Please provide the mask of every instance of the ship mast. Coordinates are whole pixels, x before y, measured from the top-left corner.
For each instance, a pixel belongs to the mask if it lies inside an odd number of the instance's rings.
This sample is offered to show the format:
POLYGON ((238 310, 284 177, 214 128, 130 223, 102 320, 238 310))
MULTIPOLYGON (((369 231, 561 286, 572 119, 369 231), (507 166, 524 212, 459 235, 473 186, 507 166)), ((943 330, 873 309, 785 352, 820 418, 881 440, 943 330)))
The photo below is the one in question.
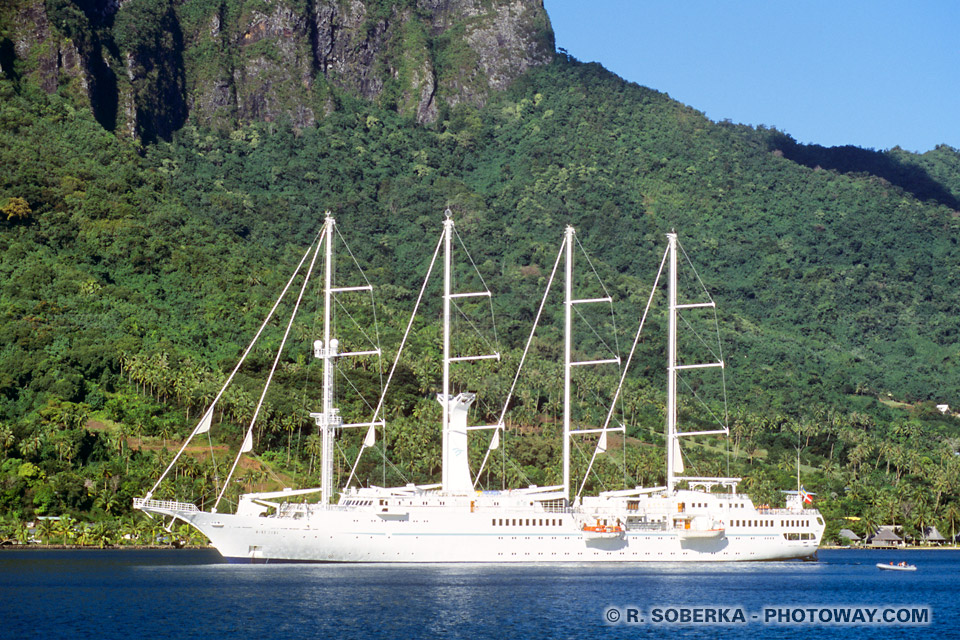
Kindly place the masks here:
POLYGON ((338 341, 332 338, 331 306, 333 291, 333 234, 336 221, 328 212, 325 221, 326 232, 323 325, 323 341, 315 343, 315 355, 323 361, 322 412, 318 415, 314 415, 320 428, 322 448, 321 461, 321 504, 328 505, 332 496, 333 484, 333 455, 334 429, 342 423, 342 419, 339 415, 339 410, 333 407, 334 389, 334 359, 337 353, 338 341))
POLYGON ((704 486, 717 484, 733 486, 740 480, 736 478, 713 478, 678 476, 685 471, 679 444, 681 437, 719 434, 728 435, 730 430, 721 421, 720 428, 680 432, 678 425, 677 383, 679 371, 691 369, 724 368, 722 357, 712 362, 688 364, 678 364, 677 347, 678 312, 683 310, 715 308, 715 303, 711 298, 704 302, 678 304, 678 272, 677 268, 679 243, 676 232, 666 234, 668 240, 667 259, 669 265, 668 280, 668 298, 669 302, 668 319, 666 434, 667 458, 667 492, 673 492, 680 481, 694 481, 704 486))
POLYGON ((314 357, 323 361, 322 402, 322 412, 310 414, 320 431, 322 448, 320 476, 321 484, 321 505, 330 504, 335 488, 333 481, 334 439, 337 429, 356 428, 368 428, 363 447, 372 446, 376 427, 384 427, 384 421, 375 419, 368 422, 344 424, 338 408, 334 407, 335 385, 335 359, 340 357, 363 356, 381 356, 380 348, 348 352, 339 352, 339 342, 333 335, 332 311, 334 294, 353 292, 372 292, 372 285, 334 287, 335 268, 333 242, 336 220, 327 211, 325 221, 325 273, 324 282, 323 339, 314 341, 314 357))
POLYGON ((572 369, 571 365, 572 351, 572 316, 573 306, 572 291, 573 269, 573 241, 575 232, 573 226, 567 226, 565 230, 565 284, 564 377, 563 435, 563 487, 564 497, 569 500, 570 496, 570 464, 571 412, 571 391, 572 369))
POLYGON ((606 438, 605 434, 608 430, 605 424, 602 428, 589 428, 571 429, 571 419, 572 410, 571 401, 572 371, 574 366, 612 364, 620 364, 620 357, 573 361, 573 316, 574 304, 611 303, 613 299, 609 296, 578 299, 573 298, 573 272, 575 229, 567 225, 564 239, 565 261, 564 375, 563 443, 563 488, 565 499, 570 500, 570 469, 571 439, 574 435, 601 434, 601 438, 606 438))
POLYGON ((672 492, 676 486, 675 469, 676 463, 675 454, 678 450, 676 443, 677 400, 676 395, 677 372, 676 367, 677 329, 677 257, 676 253, 677 233, 668 233, 668 293, 669 309, 668 314, 667 395, 666 418, 667 470, 667 491, 672 492))
POLYGON ((460 362, 500 358, 499 352, 483 355, 467 355, 453 356, 451 352, 451 308, 454 299, 492 296, 484 284, 484 290, 471 292, 453 292, 452 255, 452 239, 456 229, 449 208, 446 212, 442 242, 444 250, 443 320, 442 393, 437 395, 442 407, 442 491, 449 494, 461 495, 473 493, 473 483, 470 476, 468 450, 468 430, 480 428, 499 428, 499 424, 488 427, 467 427, 467 411, 476 398, 474 393, 463 392, 455 396, 451 395, 450 364, 460 362))
POLYGON ((444 249, 443 312, 442 347, 442 425, 442 485, 446 492, 450 487, 450 465, 448 460, 450 420, 450 326, 451 278, 451 240, 453 228, 453 221, 448 209, 443 225, 444 249))

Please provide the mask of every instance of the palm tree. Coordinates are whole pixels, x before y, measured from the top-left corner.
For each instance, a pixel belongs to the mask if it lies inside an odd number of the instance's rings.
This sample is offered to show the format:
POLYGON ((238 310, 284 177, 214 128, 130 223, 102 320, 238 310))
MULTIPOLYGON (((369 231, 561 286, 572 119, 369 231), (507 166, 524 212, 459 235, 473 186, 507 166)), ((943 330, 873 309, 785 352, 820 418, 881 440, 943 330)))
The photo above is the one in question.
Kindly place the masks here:
POLYGON ((951 530, 951 544, 956 544, 956 523, 960 518, 960 510, 955 502, 950 502, 945 509, 944 516, 950 524, 951 530))
POLYGON ((142 437, 145 426, 142 417, 138 416, 135 420, 133 427, 134 432, 137 436, 138 440, 138 444, 137 446, 138 450, 142 450, 142 437))
POLYGON ((33 457, 39 452, 43 445, 44 441, 43 435, 38 428, 34 433, 21 441, 19 447, 20 452, 27 458, 33 457))
POLYGON ((163 446, 165 450, 167 446, 167 441, 171 436, 173 432, 172 426, 165 421, 161 425, 159 431, 159 435, 163 442, 163 446))
POLYGON ((126 540, 133 544, 138 543, 141 529, 140 524, 141 519, 128 516, 121 519, 117 533, 118 537, 118 542, 122 545, 126 540))
POLYGON ((305 438, 305 450, 310 456, 308 471, 308 475, 313 473, 315 461, 320 458, 322 451, 322 437, 318 434, 311 434, 305 438))
POLYGON ((7 425, 3 423, 0 423, 0 451, 5 455, 8 450, 13 448, 16 442, 16 439, 11 428, 7 425))
POLYGON ((53 537, 56 531, 56 521, 49 518, 39 518, 37 522, 36 531, 37 535, 43 544, 49 544, 50 539, 53 537))
POLYGON ((94 540, 92 526, 90 523, 82 523, 77 538, 78 543, 83 546, 88 546, 92 544, 94 540))
POLYGON ((69 541, 73 540, 76 534, 74 528, 76 521, 68 515, 62 515, 57 522, 55 529, 55 533, 61 537, 61 544, 66 545, 69 541))
POLYGON ((111 525, 103 521, 99 521, 89 528, 89 539, 90 543, 102 548, 106 546, 113 546, 115 543, 115 530, 111 525))
POLYGON ((30 542, 32 535, 30 530, 25 522, 18 522, 15 528, 15 532, 14 536, 18 543, 22 545, 28 544, 30 542))

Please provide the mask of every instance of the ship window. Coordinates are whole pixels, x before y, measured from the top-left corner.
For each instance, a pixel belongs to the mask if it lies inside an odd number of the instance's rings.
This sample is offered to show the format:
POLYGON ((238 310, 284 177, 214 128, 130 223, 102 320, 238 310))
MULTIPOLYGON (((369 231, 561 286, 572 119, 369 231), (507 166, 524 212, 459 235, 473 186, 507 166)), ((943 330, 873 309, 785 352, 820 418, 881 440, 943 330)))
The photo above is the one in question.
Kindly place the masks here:
POLYGON ((517 522, 516 519, 513 519, 512 521, 512 525, 515 526, 516 526, 517 522))
POLYGON ((491 524, 492 522, 492 526, 496 526, 496 519, 492 519, 491 524))

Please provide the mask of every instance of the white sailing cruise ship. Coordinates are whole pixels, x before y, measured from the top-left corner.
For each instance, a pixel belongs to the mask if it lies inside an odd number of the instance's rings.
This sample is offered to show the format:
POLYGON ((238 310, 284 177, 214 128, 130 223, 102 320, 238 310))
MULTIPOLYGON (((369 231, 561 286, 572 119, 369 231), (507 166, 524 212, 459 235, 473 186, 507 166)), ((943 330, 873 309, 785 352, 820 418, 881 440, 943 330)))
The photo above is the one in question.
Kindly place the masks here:
MULTIPOLYGON (((383 394, 370 422, 345 425, 333 403, 334 359, 378 351, 339 353, 337 340, 331 334, 330 312, 333 294, 370 287, 335 287, 332 281, 334 219, 328 215, 316 247, 305 253, 301 268, 312 251, 311 269, 325 246, 324 338, 314 343, 314 353, 324 366, 322 411, 314 414, 322 439, 321 482, 318 488, 242 494, 235 514, 199 510, 194 504, 154 499, 154 494, 193 437, 209 429, 217 396, 172 463, 145 497, 134 500, 134 506, 151 516, 186 522, 201 531, 226 560, 237 562, 602 562, 747 561, 807 558, 816 553, 825 525, 818 510, 805 508, 802 491, 789 498, 785 510, 758 506, 737 490, 738 478, 683 477, 680 438, 727 431, 682 431, 678 426, 677 373, 688 368, 723 367, 723 363, 679 364, 677 352, 677 314, 687 308, 712 307, 714 303, 679 304, 677 296, 678 243, 676 233, 667 234, 668 244, 657 278, 667 269, 669 299, 666 427, 667 469, 665 486, 601 492, 595 496, 572 495, 570 440, 588 434, 599 435, 593 458, 606 450, 607 432, 624 431, 624 426, 610 427, 612 408, 602 427, 574 429, 571 423, 571 369, 610 361, 574 362, 571 340, 574 306, 610 299, 574 299, 572 290, 575 231, 568 227, 552 273, 565 257, 565 333, 563 449, 563 485, 477 492, 467 456, 468 437, 485 429, 493 432, 487 455, 498 447, 504 423, 476 427, 467 425, 468 410, 475 397, 470 393, 451 394, 450 364, 472 359, 499 358, 499 354, 453 357, 450 348, 451 303, 458 298, 488 296, 490 292, 452 292, 451 257, 454 223, 448 214, 433 260, 442 250, 444 266, 443 392, 437 396, 442 406, 442 481, 437 484, 342 489, 338 502, 332 505, 334 437, 338 429, 367 428, 365 446, 373 445, 377 428, 382 428, 383 394), (303 495, 320 493, 319 503, 301 502, 303 495)), ((252 448, 253 420, 237 458, 252 448)), ((622 370, 621 387, 633 354, 633 349, 622 370)))

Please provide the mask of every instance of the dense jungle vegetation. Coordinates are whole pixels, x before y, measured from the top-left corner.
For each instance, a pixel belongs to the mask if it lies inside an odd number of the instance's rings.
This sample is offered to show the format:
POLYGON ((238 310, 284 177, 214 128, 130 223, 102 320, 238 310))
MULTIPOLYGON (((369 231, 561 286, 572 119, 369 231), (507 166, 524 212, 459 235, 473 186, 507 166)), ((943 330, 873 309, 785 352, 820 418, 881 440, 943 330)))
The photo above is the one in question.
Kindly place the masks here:
MULTIPOLYGON (((23 522, 35 515, 68 515, 95 523, 82 530, 90 541, 114 541, 126 532, 152 541, 158 534, 131 515, 131 499, 150 487, 215 395, 330 210, 376 293, 376 306, 349 310, 363 326, 377 325, 386 359, 341 362, 344 416, 370 418, 352 383, 374 405, 449 207, 474 262, 492 291, 502 363, 463 364, 455 369, 457 386, 479 393, 477 423, 497 418, 567 223, 577 228, 579 242, 617 303, 618 322, 596 321, 625 351, 633 337, 670 229, 675 230, 717 305, 728 381, 730 440, 704 439, 686 449, 688 467, 704 474, 743 475, 743 488, 762 504, 783 502, 778 490, 795 488, 798 454, 802 481, 828 519, 830 537, 843 525, 862 533, 880 523, 901 525, 914 536, 933 523, 947 536, 960 520, 960 467, 957 419, 934 408, 937 403, 960 404, 960 252, 958 248, 960 152, 944 146, 925 154, 799 145, 783 131, 712 122, 667 95, 623 81, 599 67, 560 56, 552 65, 532 71, 481 109, 460 105, 429 127, 341 94, 331 114, 299 132, 284 122, 241 126, 230 132, 207 131, 188 121, 168 140, 142 146, 103 129, 92 114, 9 73, 0 82, 0 500, 6 537, 23 537, 23 522)), ((257 442, 230 491, 316 484, 319 444, 309 412, 318 410, 320 373, 310 354, 318 320, 301 318, 256 428, 257 442)), ((439 474, 437 301, 419 318, 388 401, 387 428, 359 465, 360 483, 389 484, 435 480, 439 474)), ((558 482, 561 345, 557 308, 549 316, 507 417, 510 429, 480 480, 486 488, 558 482)), ((588 481, 588 490, 664 482, 662 310, 653 315, 621 404, 627 439, 614 439, 588 481)), ((156 495, 209 505, 250 420, 286 320, 279 318, 218 407, 210 440, 198 441, 156 495)), ((578 371, 577 421, 597 425, 619 372, 602 368, 578 371)), ((336 475, 342 483, 360 448, 362 431, 340 436, 336 475)), ((716 377, 689 380, 714 412, 723 413, 716 377)), ((53 542, 81 534, 63 525, 46 525, 40 536, 53 542)), ((574 471, 583 470, 596 442, 585 441, 574 455, 574 471)), ((476 469, 487 448, 485 435, 471 442, 476 469)), ((682 408, 688 424, 704 420, 694 401, 682 408)), ((600 340, 583 326, 583 349, 598 352, 600 340)), ((594 280, 584 279, 585 293, 600 291, 594 280)))

